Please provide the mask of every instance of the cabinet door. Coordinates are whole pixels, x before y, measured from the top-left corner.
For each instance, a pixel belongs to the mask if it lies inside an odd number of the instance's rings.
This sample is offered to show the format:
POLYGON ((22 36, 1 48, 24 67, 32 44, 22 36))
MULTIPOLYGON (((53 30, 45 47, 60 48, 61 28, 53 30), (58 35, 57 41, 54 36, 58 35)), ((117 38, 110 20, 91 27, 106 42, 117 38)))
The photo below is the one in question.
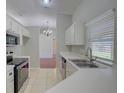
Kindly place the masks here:
POLYGON ((6 89, 7 93, 14 93, 14 81, 9 81, 11 82, 7 82, 7 91, 6 89))
POLYGON ((70 28, 68 28, 65 33, 65 44, 67 45, 71 45, 71 35, 70 28))
POLYGON ((77 45, 83 45, 85 40, 84 39, 84 32, 85 34, 83 24, 79 23, 74 23, 74 44, 77 45))
POLYGON ((70 28, 69 32, 70 34, 70 44, 73 45, 74 43, 74 41, 75 37, 74 39, 75 34, 74 27, 74 23, 70 28))
POLYGON ((12 23, 11 19, 7 14, 6 17, 6 31, 11 31, 12 29, 12 23))
POLYGON ((73 74, 73 73, 77 71, 77 69, 71 64, 72 63, 66 62, 66 77, 67 77, 73 74))
POLYGON ((68 30, 66 30, 65 33, 65 45, 68 45, 68 30))
POLYGON ((85 40, 84 35, 85 33, 83 25, 81 22, 76 22, 78 23, 73 23, 68 29, 65 33, 65 39, 66 45, 84 45, 85 43, 85 42, 84 38, 85 40))
POLYGON ((79 70, 76 68, 71 64, 70 65, 70 75, 71 75, 75 72, 79 70))
POLYGON ((17 33, 19 33, 18 30, 18 25, 13 19, 12 22, 12 29, 13 33, 19 34, 17 33))
POLYGON ((66 62, 66 78, 70 76, 71 75, 70 72, 70 66, 69 62, 66 62))
POLYGON ((23 43, 22 31, 23 30, 21 25, 19 25, 19 29, 20 37, 20 44, 22 47, 23 43))
POLYGON ((14 77, 13 66, 8 66, 7 64, 6 77, 6 87, 7 91, 6 89, 7 93, 14 93, 14 77))

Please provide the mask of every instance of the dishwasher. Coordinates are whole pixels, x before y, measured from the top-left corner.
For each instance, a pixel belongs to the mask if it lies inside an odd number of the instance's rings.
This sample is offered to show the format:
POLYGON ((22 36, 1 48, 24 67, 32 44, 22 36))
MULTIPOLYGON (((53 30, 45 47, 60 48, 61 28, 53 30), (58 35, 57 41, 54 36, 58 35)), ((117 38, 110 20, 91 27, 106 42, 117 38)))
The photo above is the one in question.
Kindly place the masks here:
POLYGON ((62 59, 61 65, 61 69, 62 79, 65 79, 66 77, 66 60, 63 56, 61 59, 62 59))

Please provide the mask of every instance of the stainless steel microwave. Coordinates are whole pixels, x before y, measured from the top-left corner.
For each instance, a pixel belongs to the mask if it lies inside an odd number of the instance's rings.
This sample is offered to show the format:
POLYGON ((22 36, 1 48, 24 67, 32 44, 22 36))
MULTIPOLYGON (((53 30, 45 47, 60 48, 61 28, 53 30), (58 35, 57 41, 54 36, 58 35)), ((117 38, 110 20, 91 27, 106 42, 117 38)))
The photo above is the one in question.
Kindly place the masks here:
POLYGON ((6 42, 7 46, 12 45, 19 45, 20 39, 21 38, 17 35, 15 35, 9 34, 7 32, 6 37, 6 42))

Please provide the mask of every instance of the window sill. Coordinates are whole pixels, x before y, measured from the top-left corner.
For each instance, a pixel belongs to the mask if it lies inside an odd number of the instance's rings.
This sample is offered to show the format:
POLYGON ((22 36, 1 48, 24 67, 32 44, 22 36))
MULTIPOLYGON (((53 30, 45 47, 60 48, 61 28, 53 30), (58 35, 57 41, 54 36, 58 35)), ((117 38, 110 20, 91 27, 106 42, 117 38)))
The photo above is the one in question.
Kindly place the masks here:
POLYGON ((113 62, 112 61, 108 61, 100 59, 97 59, 96 61, 106 65, 111 66, 113 65, 113 62))

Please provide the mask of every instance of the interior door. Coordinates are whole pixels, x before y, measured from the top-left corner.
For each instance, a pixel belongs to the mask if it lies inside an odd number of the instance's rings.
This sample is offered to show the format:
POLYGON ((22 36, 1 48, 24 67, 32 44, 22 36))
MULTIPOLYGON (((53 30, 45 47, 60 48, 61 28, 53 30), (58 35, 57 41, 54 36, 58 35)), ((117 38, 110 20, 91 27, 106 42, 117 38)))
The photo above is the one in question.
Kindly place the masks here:
POLYGON ((40 58, 53 58, 53 38, 49 37, 46 36, 41 34, 40 37, 39 42, 39 46, 40 50, 39 48, 40 52, 40 58))

